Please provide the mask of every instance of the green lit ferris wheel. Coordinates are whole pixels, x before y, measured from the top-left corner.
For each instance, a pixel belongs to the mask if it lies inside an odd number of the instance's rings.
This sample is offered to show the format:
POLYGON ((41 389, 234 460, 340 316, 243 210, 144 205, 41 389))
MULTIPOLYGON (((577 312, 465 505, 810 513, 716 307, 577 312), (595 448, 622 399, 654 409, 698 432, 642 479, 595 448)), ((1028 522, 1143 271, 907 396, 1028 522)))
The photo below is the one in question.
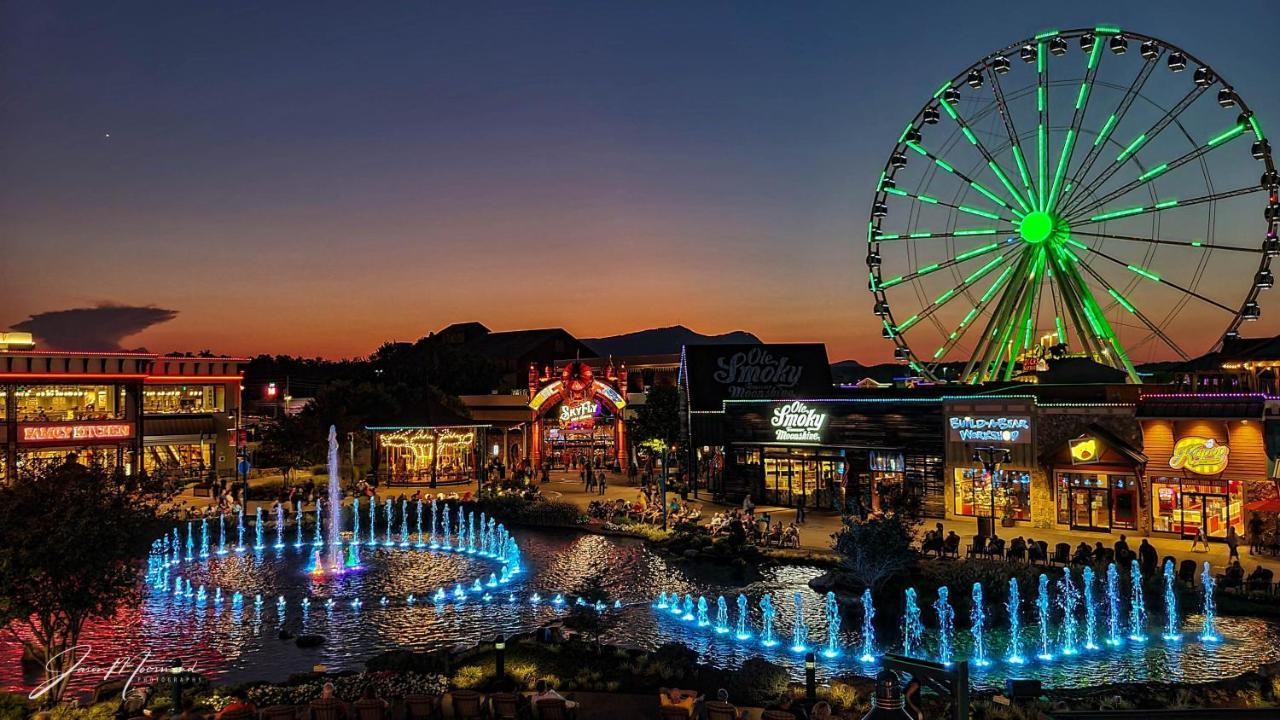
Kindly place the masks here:
POLYGON ((1044 32, 991 53, 940 86, 898 137, 877 186, 868 227, 868 282, 885 336, 895 344, 895 356, 925 377, 973 382, 1008 379, 1029 360, 1052 355, 1085 356, 1125 372, 1132 383, 1139 380, 1134 363, 1197 356, 1236 334, 1241 323, 1259 318, 1258 292, 1274 285, 1269 263, 1280 252, 1278 178, 1263 128, 1237 90, 1200 59, 1161 40, 1113 27, 1044 32))

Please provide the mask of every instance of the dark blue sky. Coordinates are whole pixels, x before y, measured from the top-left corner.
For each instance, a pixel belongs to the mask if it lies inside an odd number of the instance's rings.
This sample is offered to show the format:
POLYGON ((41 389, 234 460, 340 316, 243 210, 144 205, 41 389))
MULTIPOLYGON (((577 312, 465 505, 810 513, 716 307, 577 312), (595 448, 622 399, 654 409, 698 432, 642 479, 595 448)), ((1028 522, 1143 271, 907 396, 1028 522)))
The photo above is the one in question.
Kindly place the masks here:
POLYGON ((1166 39, 1209 61, 1280 133, 1280 84, 1274 71, 1280 11, 1275 2, 1064 3, 595 3, 6 2, 0 10, 0 220, 6 261, 0 269, 0 326, 36 313, 108 302, 176 309, 177 318, 130 339, 156 350, 212 348, 223 351, 358 355, 391 338, 408 339, 456 320, 480 320, 497 329, 560 324, 585 337, 681 322, 706 333, 746 328, 769 340, 826 340, 834 356, 881 360, 886 354, 863 281, 863 228, 874 180, 900 129, 941 82, 988 51, 1041 30, 1112 23, 1166 39))

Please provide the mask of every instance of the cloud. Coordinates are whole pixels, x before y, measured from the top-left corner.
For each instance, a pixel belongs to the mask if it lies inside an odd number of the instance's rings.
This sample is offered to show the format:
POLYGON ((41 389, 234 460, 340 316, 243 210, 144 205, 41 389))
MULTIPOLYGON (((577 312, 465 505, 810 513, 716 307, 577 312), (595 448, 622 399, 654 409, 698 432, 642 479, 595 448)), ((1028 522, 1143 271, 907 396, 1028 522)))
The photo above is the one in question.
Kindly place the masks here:
POLYGON ((36 339, 38 348, 48 350, 123 351, 122 341, 151 327, 171 320, 178 315, 178 311, 149 306, 132 306, 103 303, 95 307, 76 308, 35 313, 25 320, 13 326, 14 330, 30 332, 36 339))

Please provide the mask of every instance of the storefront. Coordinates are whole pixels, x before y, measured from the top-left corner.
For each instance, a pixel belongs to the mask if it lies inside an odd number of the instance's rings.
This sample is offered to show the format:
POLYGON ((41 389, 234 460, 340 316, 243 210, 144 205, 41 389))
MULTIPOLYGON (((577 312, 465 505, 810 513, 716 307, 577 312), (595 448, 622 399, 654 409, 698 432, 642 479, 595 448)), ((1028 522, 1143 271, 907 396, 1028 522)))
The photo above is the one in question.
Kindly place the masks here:
POLYGON ((1265 399, 1259 395, 1147 396, 1139 405, 1145 451, 1152 458, 1147 472, 1150 486, 1151 529, 1155 533, 1186 538, 1194 537, 1201 529, 1210 540, 1224 540, 1230 527, 1243 536, 1247 521, 1245 504, 1272 492, 1263 429, 1265 399))
POLYGON ((627 404, 624 394, 627 383, 626 366, 616 369, 610 362, 598 374, 587 362, 571 361, 557 370, 549 367, 540 371, 531 367, 529 381, 530 399, 528 405, 533 414, 531 437, 533 444, 530 458, 535 469, 545 464, 555 469, 578 467, 588 464, 594 467, 620 469, 627 460, 626 428, 622 413, 627 404))
POLYGON ((859 515, 904 505, 927 517, 942 516, 942 454, 940 401, 933 398, 838 398, 815 400, 725 400, 726 442, 725 491, 750 495, 757 504, 828 509, 859 515))
POLYGON ((1054 484, 1056 524, 1075 530, 1109 532, 1113 530, 1136 531, 1140 529, 1140 497, 1141 479, 1148 459, 1141 451, 1100 425, 1091 424, 1077 437, 1070 438, 1048 452, 1045 461, 1054 484))
POLYGON ((948 515, 957 517, 999 518, 1005 526, 1031 521, 1034 504, 1032 492, 1033 477, 1036 467, 1035 446, 1035 409, 1033 400, 1027 397, 997 398, 987 399, 948 399, 944 408, 948 484, 946 488, 948 515), (983 463, 978 448, 989 448, 1002 462, 990 467, 983 463))

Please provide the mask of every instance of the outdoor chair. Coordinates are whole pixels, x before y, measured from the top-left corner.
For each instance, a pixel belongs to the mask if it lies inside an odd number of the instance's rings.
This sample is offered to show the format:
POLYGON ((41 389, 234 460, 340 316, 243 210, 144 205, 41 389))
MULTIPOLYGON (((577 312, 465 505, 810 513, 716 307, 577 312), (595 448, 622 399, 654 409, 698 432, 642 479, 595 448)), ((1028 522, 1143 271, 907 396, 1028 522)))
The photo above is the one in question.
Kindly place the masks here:
POLYGON ((1003 559, 1005 552, 1005 540, 1002 538, 995 537, 990 540, 987 548, 989 557, 993 559, 1003 559))
POLYGON ((796 716, 790 712, 775 710, 766 710, 762 712, 761 720, 795 720, 796 716))
POLYGON ((480 693, 469 690, 455 690, 450 693, 453 711, 453 717, 457 720, 469 720, 483 717, 482 699, 480 693))
POLYGON ((1056 564, 1064 566, 1069 565, 1071 558, 1071 548, 1070 543, 1056 543, 1054 550, 1054 554, 1052 558, 1052 564, 1056 564))
POLYGON ((273 705, 262 709, 259 714, 261 720, 297 720, 298 714, 298 707, 291 705, 273 705))
POLYGON ((244 708, 230 712, 226 712, 221 715, 221 720, 258 720, 258 713, 250 708, 244 708))
MULTIPOLYGON (((682 707, 674 706, 660 706, 660 720, 690 720, 691 716, 688 710, 682 707)), ((794 720, 793 716, 790 720, 794 720)))
POLYGON ((972 542, 968 545, 966 555, 969 557, 974 557, 984 553, 985 549, 986 538, 982 535, 974 535, 972 542))
POLYGON ((951 535, 943 541, 943 555, 953 557, 958 559, 959 555, 959 549, 960 537, 957 535, 951 535))
POLYGON ((1247 581, 1246 590, 1252 592, 1257 591, 1270 593, 1272 586, 1272 582, 1274 575, 1273 571, 1269 569, 1263 569, 1258 576, 1247 581))
POLYGON ((1013 547, 1012 545, 1006 552, 1005 557, 1007 561, 1026 562, 1027 551, 1025 546, 1013 547))
POLYGON ((355 720, 386 720, 388 714, 386 702, 378 698, 363 698, 353 703, 353 716, 355 720))
POLYGON ((557 698, 549 698, 537 701, 535 709, 536 720, 571 720, 571 716, 565 701, 557 698))
POLYGON ((336 698, 319 698, 311 702, 308 709, 308 717, 312 720, 345 720, 347 717, 347 712, 345 704, 340 700, 336 698))
POLYGON ((1189 587, 1194 586, 1197 567, 1197 563, 1193 560, 1188 559, 1180 562, 1178 566, 1178 580, 1189 587))
POLYGON ((435 695, 412 694, 404 696, 404 704, 406 712, 407 720, 438 720, 442 717, 441 708, 441 696, 435 695))
POLYGON ((491 717, 497 720, 516 720, 524 715, 521 700, 521 696, 514 693, 494 693, 489 696, 490 709, 491 717))
POLYGON ((704 706, 704 711, 706 720, 738 720, 739 716, 739 711, 735 706, 727 702, 713 701, 707 701, 704 706))

